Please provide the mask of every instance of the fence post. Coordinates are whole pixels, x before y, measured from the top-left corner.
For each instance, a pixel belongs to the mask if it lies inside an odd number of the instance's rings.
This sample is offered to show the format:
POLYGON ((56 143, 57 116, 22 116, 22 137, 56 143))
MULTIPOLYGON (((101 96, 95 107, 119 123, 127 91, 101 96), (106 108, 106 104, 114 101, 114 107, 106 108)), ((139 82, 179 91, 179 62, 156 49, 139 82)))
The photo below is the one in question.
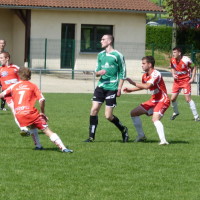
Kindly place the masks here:
POLYGON ((47 53, 47 38, 45 38, 45 52, 44 65, 44 69, 46 69, 46 65, 47 53))
POLYGON ((43 71, 40 69, 40 76, 39 81, 40 79, 39 83, 40 91, 42 88, 42 80, 41 82, 42 76, 41 78, 42 74, 41 72, 43 71))
POLYGON ((74 56, 75 52, 75 40, 70 41, 72 42, 72 46, 71 44, 72 48, 72 79, 74 79, 74 67, 75 63, 74 58, 75 60, 75 54, 74 56))

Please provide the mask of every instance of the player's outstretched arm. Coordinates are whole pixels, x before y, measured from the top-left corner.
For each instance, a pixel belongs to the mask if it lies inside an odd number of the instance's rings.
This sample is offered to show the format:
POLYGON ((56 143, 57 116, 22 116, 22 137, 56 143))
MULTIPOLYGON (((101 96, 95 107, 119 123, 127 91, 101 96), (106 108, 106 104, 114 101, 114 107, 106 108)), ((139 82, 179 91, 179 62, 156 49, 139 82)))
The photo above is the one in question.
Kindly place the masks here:
POLYGON ((97 76, 101 76, 105 74, 106 74, 106 70, 102 69, 102 70, 96 72, 96 76, 99 77, 97 76))
POLYGON ((127 81, 131 84, 137 87, 138 88, 137 90, 135 90, 133 91, 138 91, 138 90, 139 89, 139 90, 148 89, 153 85, 150 83, 136 83, 136 82, 131 80, 130 78, 126 78, 127 81))

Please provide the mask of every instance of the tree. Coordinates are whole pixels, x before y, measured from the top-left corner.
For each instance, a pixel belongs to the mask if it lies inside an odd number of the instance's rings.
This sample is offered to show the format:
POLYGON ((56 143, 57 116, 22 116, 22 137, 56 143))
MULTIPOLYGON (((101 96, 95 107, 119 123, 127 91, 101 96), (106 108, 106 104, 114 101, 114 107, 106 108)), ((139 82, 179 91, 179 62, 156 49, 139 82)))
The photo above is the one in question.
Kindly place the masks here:
POLYGON ((185 25, 181 22, 187 21, 198 22, 200 23, 199 19, 200 21, 200 0, 166 0, 166 9, 173 18, 175 23, 179 26, 185 25))

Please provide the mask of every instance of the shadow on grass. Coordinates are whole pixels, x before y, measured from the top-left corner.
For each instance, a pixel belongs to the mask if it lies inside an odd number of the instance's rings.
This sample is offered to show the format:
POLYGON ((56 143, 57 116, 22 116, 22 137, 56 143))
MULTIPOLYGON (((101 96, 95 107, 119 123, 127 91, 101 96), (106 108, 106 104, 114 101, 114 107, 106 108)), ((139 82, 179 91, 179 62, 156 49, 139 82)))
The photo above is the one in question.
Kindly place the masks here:
MULTIPOLYGON (((153 143, 157 143, 158 145, 159 141, 160 140, 148 140, 150 139, 147 140, 143 142, 134 142, 134 140, 130 140, 130 141, 126 143, 136 143, 134 144, 140 143, 145 143, 143 144, 147 143, 145 144, 153 143)), ((125 143, 120 140, 115 140, 107 141, 99 140, 101 141, 96 141, 93 143, 122 143, 127 144, 125 143)), ((178 140, 176 141, 169 141, 169 144, 189 144, 189 143, 188 141, 184 141, 178 140)), ((87 143, 86 141, 85 143, 87 143)))
POLYGON ((171 141, 168 143, 173 144, 189 144, 189 142, 187 141, 171 141))

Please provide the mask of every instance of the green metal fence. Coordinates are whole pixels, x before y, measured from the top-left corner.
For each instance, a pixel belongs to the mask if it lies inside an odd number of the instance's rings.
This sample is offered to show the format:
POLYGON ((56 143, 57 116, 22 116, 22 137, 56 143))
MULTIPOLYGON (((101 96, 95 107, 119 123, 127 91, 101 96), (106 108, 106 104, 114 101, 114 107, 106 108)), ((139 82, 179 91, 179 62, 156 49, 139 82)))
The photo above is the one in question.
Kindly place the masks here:
MULTIPOLYGON (((46 69, 48 64, 53 60, 59 60, 60 65, 60 69, 74 69, 75 49, 76 51, 75 44, 80 46, 80 53, 87 53, 83 48, 83 42, 79 41, 70 40, 48 39, 44 38, 42 39, 31 39, 31 47, 30 52, 29 67, 35 65, 39 68, 46 69)), ((125 55, 126 55, 126 59, 135 59, 137 56, 137 52, 142 51, 145 47, 145 54, 154 56, 159 67, 166 67, 169 65, 169 61, 171 57, 172 48, 171 44, 167 45, 159 44, 151 44, 129 43, 122 43, 116 42, 115 47, 125 55)), ((199 65, 199 50, 194 49, 193 45, 179 45, 183 50, 186 55, 190 56, 193 61, 199 65)), ((94 45, 97 45, 100 52, 102 50, 99 45, 95 43, 94 45)), ((54 65, 54 62, 51 63, 54 65)), ((90 53, 92 52, 88 50, 90 53)))

